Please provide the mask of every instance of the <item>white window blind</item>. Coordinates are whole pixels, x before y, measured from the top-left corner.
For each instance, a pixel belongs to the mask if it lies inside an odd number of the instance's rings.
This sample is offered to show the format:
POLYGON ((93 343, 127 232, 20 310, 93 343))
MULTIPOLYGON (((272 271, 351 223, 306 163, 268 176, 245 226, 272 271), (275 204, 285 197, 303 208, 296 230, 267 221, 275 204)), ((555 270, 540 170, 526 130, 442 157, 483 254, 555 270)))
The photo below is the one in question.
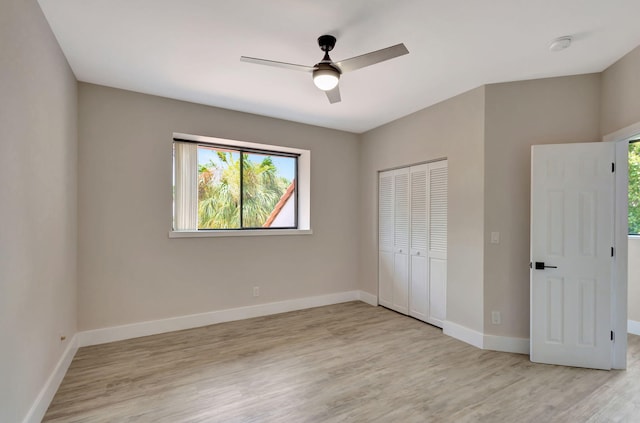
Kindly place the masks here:
POLYGON ((175 190, 175 230, 193 230, 197 229, 197 212, 198 206, 197 177, 197 145, 193 143, 175 142, 175 190))

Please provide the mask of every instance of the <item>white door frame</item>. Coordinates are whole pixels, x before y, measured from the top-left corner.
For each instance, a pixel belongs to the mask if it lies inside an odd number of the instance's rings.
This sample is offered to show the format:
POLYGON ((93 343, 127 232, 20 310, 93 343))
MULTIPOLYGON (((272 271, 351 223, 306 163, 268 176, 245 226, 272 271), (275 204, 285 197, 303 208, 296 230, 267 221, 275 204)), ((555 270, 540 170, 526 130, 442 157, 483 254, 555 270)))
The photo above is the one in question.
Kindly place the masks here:
POLYGON ((626 369, 627 361, 627 325, 628 315, 627 306, 628 296, 627 292, 628 276, 628 169, 628 140, 640 133, 640 122, 638 122, 602 137, 604 142, 617 142, 616 146, 615 201, 615 251, 616 249, 615 260, 616 285, 613 290, 612 307, 612 319, 616 336, 613 346, 613 356, 612 369, 626 369))

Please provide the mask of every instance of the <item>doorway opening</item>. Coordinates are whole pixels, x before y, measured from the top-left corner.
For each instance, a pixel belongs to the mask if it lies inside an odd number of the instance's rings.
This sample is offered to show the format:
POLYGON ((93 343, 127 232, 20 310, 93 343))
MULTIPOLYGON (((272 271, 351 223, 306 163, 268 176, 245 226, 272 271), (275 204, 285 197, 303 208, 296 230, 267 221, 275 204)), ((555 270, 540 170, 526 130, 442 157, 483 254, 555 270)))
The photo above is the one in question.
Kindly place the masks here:
POLYGON ((628 310, 627 314, 628 324, 628 333, 640 335, 640 134, 628 139, 628 290, 628 310))

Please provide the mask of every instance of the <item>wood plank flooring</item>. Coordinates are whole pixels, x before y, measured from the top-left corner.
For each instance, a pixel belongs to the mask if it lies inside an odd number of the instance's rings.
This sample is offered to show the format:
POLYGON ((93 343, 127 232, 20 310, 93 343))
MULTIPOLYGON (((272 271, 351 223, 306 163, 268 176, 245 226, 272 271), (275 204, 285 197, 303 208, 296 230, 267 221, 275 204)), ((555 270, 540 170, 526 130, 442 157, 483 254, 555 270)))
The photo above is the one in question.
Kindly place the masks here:
POLYGON ((360 302, 353 302, 82 348, 77 353, 43 421, 50 422, 338 422, 640 422, 640 337, 629 335, 629 368, 625 371, 603 371, 534 364, 524 355, 480 350, 444 335, 436 328, 380 307, 372 307, 360 302))

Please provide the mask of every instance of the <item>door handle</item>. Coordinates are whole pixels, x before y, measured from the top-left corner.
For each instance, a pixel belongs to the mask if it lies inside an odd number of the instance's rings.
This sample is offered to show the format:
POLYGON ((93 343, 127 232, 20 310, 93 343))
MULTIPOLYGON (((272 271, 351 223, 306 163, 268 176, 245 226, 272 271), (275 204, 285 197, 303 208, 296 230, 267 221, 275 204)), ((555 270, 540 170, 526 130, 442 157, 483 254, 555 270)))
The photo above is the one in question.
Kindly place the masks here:
MULTIPOLYGON (((544 262, 535 262, 535 269, 538 270, 543 270, 546 268, 557 268, 557 266, 553 266, 547 265, 546 266, 544 262)), ((531 264, 530 262, 530 266, 531 268, 531 264)))

